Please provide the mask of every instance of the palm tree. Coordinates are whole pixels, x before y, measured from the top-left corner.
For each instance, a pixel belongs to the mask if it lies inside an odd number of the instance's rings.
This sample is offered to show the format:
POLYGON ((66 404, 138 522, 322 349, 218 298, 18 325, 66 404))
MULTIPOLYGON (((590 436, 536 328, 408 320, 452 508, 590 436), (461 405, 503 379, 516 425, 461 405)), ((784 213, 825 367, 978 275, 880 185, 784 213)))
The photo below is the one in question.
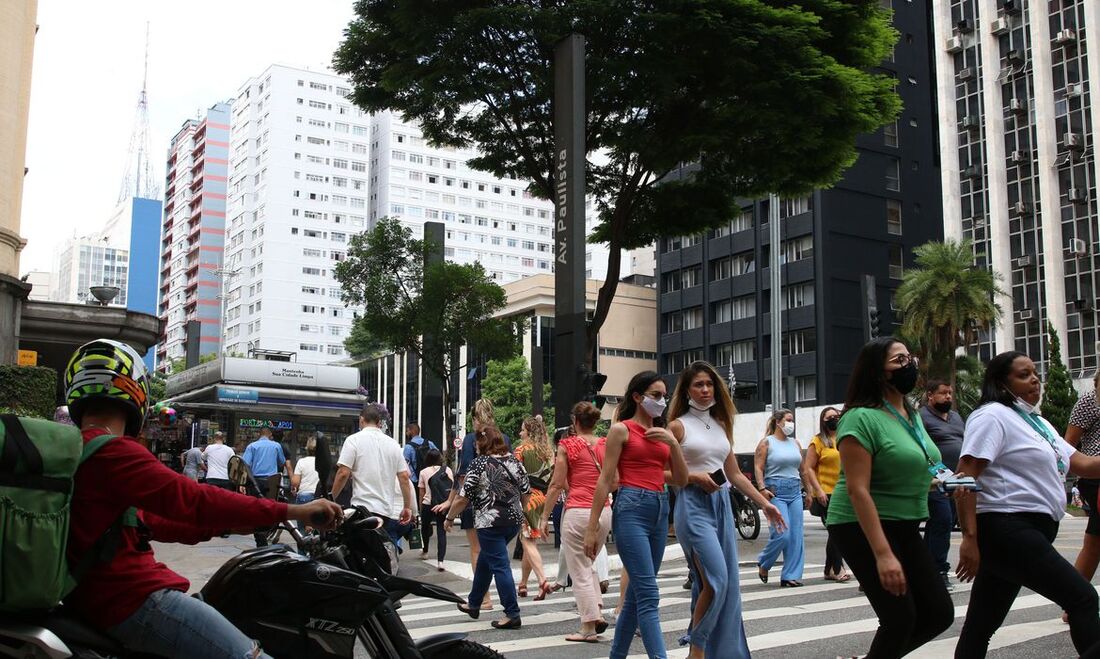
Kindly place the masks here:
POLYGON ((947 370, 950 383, 954 386, 956 379, 955 353, 959 347, 968 347, 975 343, 978 331, 991 329, 998 323, 1001 310, 995 299, 1006 294, 997 284, 1003 277, 991 270, 976 265, 972 242, 968 240, 960 241, 947 240, 943 242, 929 242, 914 249, 917 267, 905 272, 896 297, 902 316, 902 330, 905 335, 916 338, 920 348, 928 357, 933 366, 939 365, 947 370))

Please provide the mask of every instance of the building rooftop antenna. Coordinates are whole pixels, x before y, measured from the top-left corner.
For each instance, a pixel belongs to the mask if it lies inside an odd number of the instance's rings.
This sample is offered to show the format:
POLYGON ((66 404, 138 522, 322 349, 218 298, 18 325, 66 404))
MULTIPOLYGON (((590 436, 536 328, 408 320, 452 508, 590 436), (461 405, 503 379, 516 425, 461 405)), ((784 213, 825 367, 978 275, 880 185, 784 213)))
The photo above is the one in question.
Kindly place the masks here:
POLYGON ((144 59, 144 66, 142 87, 139 96, 129 146, 125 170, 118 200, 119 204, 128 198, 158 198, 160 190, 153 177, 150 153, 147 83, 148 75, 149 33, 149 24, 147 20, 144 59))

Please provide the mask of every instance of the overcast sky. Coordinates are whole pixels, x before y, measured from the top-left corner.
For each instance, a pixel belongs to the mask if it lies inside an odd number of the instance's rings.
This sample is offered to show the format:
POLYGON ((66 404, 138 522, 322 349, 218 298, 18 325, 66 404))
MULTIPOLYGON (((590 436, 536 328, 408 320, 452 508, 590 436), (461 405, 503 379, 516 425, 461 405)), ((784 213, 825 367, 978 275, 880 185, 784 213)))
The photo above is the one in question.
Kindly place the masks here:
POLYGON ((231 98, 242 83, 274 63, 317 69, 327 68, 352 13, 352 0, 191 0, 179 3, 130 0, 87 2, 79 0, 39 0, 38 31, 35 45, 25 180, 20 234, 28 240, 20 265, 22 272, 53 269, 53 255, 65 237, 98 229, 115 206, 123 178, 141 83, 146 21, 150 32, 148 87, 150 143, 154 181, 163 188, 164 164, 169 141, 184 121, 218 101, 231 98))

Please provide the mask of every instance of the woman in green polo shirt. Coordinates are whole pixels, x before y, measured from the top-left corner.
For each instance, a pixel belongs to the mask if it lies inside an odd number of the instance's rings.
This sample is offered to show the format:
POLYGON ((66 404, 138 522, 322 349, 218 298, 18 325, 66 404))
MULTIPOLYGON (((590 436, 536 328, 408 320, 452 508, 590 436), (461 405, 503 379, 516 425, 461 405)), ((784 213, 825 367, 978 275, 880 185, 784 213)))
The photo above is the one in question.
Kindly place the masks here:
POLYGON ((904 398, 915 386, 918 374, 916 360, 902 343, 891 337, 875 339, 863 347, 853 368, 844 411, 836 435, 843 470, 832 497, 826 519, 830 536, 860 583, 881 623, 866 656, 875 659, 887 659, 906 655, 946 630, 953 623, 954 607, 936 565, 918 530, 920 522, 928 517, 927 496, 934 474, 945 475, 939 450, 927 434, 919 416, 904 398))

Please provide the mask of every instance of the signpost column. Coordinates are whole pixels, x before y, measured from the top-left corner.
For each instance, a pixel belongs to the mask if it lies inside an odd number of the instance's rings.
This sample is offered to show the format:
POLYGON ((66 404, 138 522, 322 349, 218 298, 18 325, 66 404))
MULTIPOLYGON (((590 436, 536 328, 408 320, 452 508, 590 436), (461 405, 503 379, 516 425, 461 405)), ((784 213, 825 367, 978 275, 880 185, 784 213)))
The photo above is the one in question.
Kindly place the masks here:
POLYGON ((585 169, 586 149, 584 133, 586 116, 584 62, 585 38, 578 34, 571 34, 556 44, 554 59, 554 133, 555 139, 553 171, 555 212, 554 217, 555 249, 555 362, 553 394, 557 427, 568 425, 570 409, 581 395, 581 367, 586 363, 586 302, 584 258, 585 254, 585 169))
MULTIPOLYGON (((422 394, 423 398, 422 411, 423 418, 417 420, 421 427, 421 435, 441 447, 446 447, 449 433, 449 402, 443 400, 443 388, 441 380, 430 369, 421 367, 423 381, 422 394)), ((437 246, 424 261, 425 269, 436 263, 442 263, 444 259, 445 227, 441 222, 425 222, 424 227, 424 239, 433 243, 437 246)), ((433 336, 426 334, 423 338, 426 346, 437 340, 433 336)))

